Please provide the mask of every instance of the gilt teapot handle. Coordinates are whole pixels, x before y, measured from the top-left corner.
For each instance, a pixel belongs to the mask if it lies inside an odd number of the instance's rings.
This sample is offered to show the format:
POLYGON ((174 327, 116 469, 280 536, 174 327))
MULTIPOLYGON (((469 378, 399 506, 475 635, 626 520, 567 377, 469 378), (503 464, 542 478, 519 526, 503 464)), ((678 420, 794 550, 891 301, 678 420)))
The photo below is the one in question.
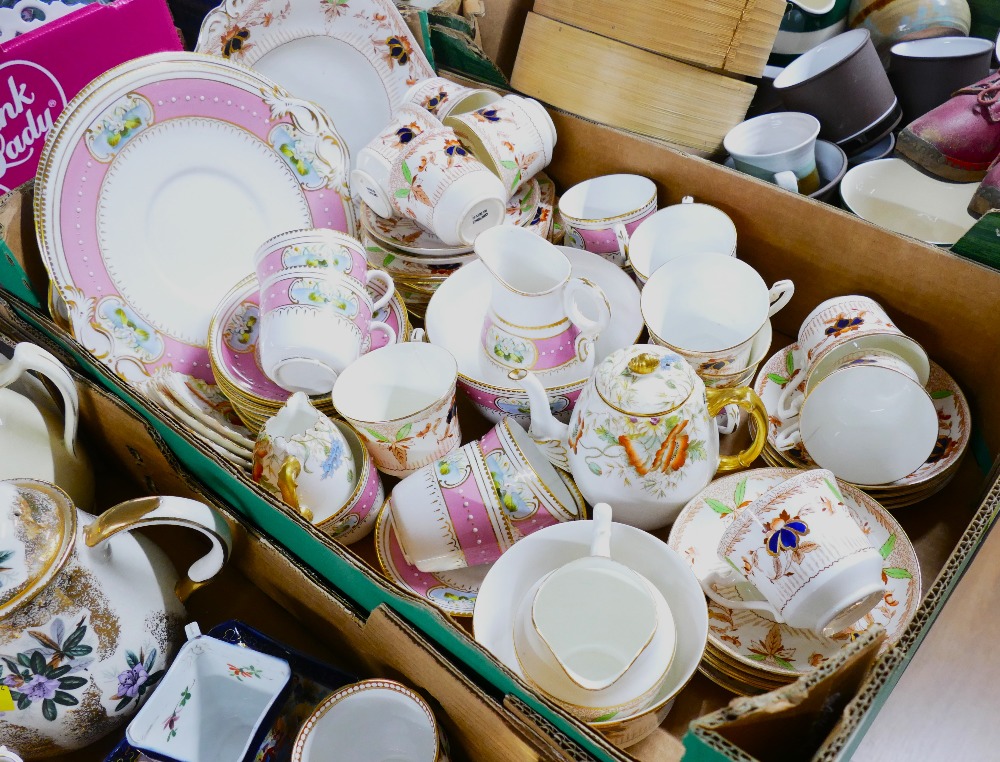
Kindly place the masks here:
POLYGON ((15 346, 14 353, 10 360, 0 368, 0 388, 5 388, 16 381, 27 371, 34 371, 39 373, 56 387, 63 399, 65 411, 64 444, 68 453, 75 456, 75 445, 79 416, 79 399, 75 382, 67 369, 55 356, 35 344, 23 342, 15 346))
POLYGON ((84 536, 87 546, 93 548, 120 532, 155 525, 172 525, 196 529, 208 537, 212 544, 210 551, 191 565, 186 576, 176 583, 175 592, 181 603, 185 602, 192 592, 205 585, 219 573, 231 554, 232 548, 232 536, 229 526, 218 512, 198 501, 174 496, 158 496, 139 498, 121 503, 107 510, 84 529, 84 536))

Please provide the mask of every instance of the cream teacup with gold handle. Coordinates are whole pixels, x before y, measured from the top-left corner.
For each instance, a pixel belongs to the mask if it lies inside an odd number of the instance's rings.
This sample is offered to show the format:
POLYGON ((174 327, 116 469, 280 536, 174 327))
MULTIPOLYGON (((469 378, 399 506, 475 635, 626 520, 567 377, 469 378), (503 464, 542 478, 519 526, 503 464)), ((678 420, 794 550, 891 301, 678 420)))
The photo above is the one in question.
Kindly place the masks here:
POLYGON ((253 479, 298 512, 307 520, 315 524, 326 523, 342 510, 349 510, 348 501, 355 487, 355 463, 351 450, 343 435, 332 420, 314 408, 305 394, 300 392, 292 395, 281 410, 266 423, 259 433, 254 450, 253 479))

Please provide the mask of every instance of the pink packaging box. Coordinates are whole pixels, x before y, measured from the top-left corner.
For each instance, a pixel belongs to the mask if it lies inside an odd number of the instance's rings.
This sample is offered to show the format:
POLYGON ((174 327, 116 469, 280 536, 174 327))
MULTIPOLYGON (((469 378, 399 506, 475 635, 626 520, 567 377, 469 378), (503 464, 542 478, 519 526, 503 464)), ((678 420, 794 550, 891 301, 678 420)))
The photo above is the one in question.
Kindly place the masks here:
POLYGON ((111 5, 89 4, 66 16, 0 45, 0 193, 5 193, 34 178, 46 135, 65 106, 95 77, 124 62, 154 52, 182 50, 182 45, 165 0, 119 0, 111 5))

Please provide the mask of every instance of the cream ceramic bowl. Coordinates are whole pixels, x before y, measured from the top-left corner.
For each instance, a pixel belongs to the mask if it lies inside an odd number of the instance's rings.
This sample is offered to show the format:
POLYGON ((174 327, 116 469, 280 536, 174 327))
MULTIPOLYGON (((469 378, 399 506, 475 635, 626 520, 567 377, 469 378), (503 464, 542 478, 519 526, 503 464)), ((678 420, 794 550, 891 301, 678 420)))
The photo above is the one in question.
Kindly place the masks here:
POLYGON ((873 161, 857 166, 848 171, 841 183, 841 195, 847 208, 861 218, 897 233, 904 234, 933 245, 950 246, 960 239, 975 223, 975 219, 966 211, 979 183, 955 183, 938 180, 921 172, 902 159, 891 158, 873 161))

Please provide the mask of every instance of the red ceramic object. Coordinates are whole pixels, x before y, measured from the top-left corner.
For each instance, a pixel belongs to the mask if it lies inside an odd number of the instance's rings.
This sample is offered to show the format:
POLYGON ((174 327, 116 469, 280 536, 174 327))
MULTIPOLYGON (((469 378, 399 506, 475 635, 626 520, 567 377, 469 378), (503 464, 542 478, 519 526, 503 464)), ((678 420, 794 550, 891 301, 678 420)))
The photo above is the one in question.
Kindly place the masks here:
POLYGON ((994 74, 974 84, 957 91, 949 100, 911 123, 899 134, 895 150, 933 174, 951 181, 970 182, 983 179, 994 160, 1000 155, 1000 74, 994 74))

